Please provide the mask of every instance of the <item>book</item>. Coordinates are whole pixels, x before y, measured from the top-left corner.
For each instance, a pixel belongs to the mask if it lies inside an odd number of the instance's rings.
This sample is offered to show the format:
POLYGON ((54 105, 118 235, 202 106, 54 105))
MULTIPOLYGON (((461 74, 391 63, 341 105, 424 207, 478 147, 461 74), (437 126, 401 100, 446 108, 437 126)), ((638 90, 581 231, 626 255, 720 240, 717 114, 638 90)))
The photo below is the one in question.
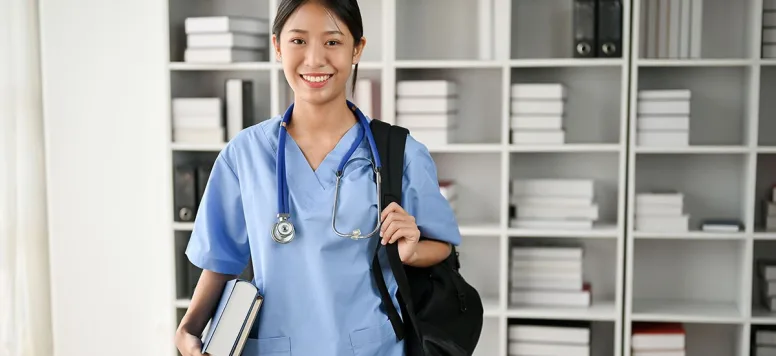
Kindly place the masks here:
POLYGON ((232 279, 226 283, 218 304, 210 320, 210 325, 202 341, 202 353, 214 356, 223 356, 240 355, 247 341, 250 332, 263 302, 263 296, 258 292, 258 288, 248 281, 239 279, 232 279))

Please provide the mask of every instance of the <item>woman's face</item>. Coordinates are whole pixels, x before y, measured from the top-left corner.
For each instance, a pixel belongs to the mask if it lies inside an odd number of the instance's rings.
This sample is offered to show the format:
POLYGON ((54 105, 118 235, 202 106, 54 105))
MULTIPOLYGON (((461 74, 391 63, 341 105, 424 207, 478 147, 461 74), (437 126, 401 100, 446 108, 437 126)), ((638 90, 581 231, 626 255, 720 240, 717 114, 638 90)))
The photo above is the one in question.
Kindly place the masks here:
POLYGON ((360 44, 354 46, 353 36, 346 25, 317 2, 308 2, 298 8, 287 20, 278 38, 273 35, 273 42, 277 57, 282 63, 286 79, 296 95, 296 99, 316 104, 324 103, 345 96, 346 85, 353 65, 359 61, 365 42, 363 38, 360 44))

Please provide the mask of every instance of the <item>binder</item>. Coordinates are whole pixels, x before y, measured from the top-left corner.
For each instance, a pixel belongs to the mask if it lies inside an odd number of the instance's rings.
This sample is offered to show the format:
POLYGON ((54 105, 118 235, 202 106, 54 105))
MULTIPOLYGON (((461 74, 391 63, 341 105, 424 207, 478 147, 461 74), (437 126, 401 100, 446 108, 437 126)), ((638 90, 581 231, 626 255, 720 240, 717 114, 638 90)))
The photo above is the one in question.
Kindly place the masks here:
POLYGON ((596 4, 597 0, 574 0, 573 5, 573 32, 574 57, 579 58, 584 58, 595 57, 597 45, 596 42, 596 4))
POLYGON ((596 41, 597 45, 596 57, 618 58, 622 56, 622 21, 623 13, 621 0, 597 0, 597 37, 596 41))
POLYGON ((190 165, 177 165, 174 170, 174 208, 175 214, 174 219, 178 222, 190 222, 194 220, 197 208, 197 196, 196 175, 194 167, 190 165))

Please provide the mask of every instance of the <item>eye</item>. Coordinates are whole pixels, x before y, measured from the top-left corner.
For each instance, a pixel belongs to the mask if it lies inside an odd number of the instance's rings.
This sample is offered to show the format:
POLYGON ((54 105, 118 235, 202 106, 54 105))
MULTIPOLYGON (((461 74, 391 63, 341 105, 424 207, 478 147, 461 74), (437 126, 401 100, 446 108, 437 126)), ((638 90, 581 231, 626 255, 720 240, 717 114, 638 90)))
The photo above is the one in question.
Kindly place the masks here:
POLYGON ((325 43, 330 46, 334 46, 339 44, 339 41, 334 40, 330 40, 325 43))
POLYGON ((301 39, 292 39, 291 42, 295 44, 302 44, 305 42, 301 39))

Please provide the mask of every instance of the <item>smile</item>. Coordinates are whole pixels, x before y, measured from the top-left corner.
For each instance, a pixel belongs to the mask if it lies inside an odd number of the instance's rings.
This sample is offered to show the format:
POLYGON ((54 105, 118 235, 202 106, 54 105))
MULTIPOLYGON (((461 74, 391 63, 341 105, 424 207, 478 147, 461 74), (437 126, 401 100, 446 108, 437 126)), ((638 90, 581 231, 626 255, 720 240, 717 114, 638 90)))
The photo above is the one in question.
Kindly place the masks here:
POLYGON ((304 80, 310 83, 315 84, 324 84, 334 75, 328 74, 324 75, 300 75, 304 80))

